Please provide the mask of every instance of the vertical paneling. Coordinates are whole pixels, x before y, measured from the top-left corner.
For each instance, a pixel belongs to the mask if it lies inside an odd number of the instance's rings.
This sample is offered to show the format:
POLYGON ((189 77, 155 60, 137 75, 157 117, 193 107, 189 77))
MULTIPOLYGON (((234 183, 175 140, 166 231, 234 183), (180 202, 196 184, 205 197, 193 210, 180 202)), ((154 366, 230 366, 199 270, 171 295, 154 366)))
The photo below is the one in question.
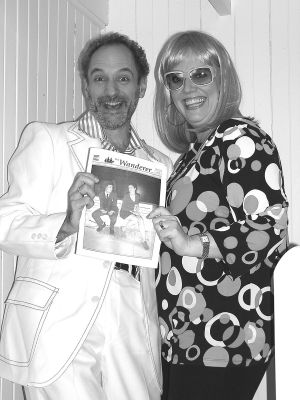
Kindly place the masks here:
POLYGON ((200 13, 201 8, 201 4, 199 0, 185 0, 184 7, 185 5, 184 24, 184 29, 199 29, 200 25, 201 17, 201 11, 200 13))
MULTIPOLYGON (((27 109, 27 115, 28 121, 32 121, 37 120, 37 88, 38 80, 37 82, 38 70, 38 58, 37 60, 38 52, 38 13, 39 9, 38 4, 38 0, 28 0, 28 5, 29 9, 28 14, 28 46, 27 50, 28 54, 27 81, 28 94, 27 109)), ((13 20, 13 15, 11 17, 13 20)))
POLYGON ((48 88, 47 84, 48 68, 48 47, 49 43, 48 36, 49 31, 48 28, 49 21, 48 16, 48 1, 42 0, 38 0, 38 42, 37 65, 37 118, 39 121, 43 121, 47 120, 47 108, 48 88))
POLYGON ((17 112, 16 127, 15 134, 17 135, 23 128, 28 121, 27 116, 28 84, 27 86, 28 66, 28 1, 18 1, 18 30, 17 35, 18 39, 17 48, 18 53, 17 56, 17 60, 20 60, 17 70, 17 88, 18 86, 17 95, 17 112))
MULTIPOLYGON (((3 112, 0 112, 0 128, 3 132, 5 120, 4 113, 5 109, 4 108, 5 99, 4 95, 5 89, 5 58, 0 56, 0 110, 3 110, 3 112)), ((0 54, 4 55, 5 51, 6 17, 6 5, 4 1, 0 1, 0 54)), ((0 189, 2 193, 4 190, 5 173, 5 169, 1 168, 4 164, 4 136, 1 134, 0 141, 0 189)))
MULTIPOLYGON (((169 0, 169 6, 168 15, 169 25, 168 23, 169 29, 169 35, 176 32, 180 30, 184 30, 186 28, 185 23, 186 22, 185 17, 185 1, 181 0, 169 0)), ((156 5, 157 7, 157 3, 155 0, 156 5)))
POLYGON ((67 11, 68 3, 65 1, 59 3, 59 11, 57 25, 58 23, 58 31, 57 54, 57 64, 56 91, 57 95, 56 102, 56 117, 59 122, 65 120, 66 111, 66 104, 65 100, 66 90, 66 75, 67 47, 67 28, 68 24, 67 15, 67 11))
POLYGON ((253 34, 253 4, 252 0, 245 0, 242 2, 236 2, 235 13, 235 29, 244 40, 235 40, 235 61, 236 67, 239 72, 241 71, 244 73, 240 73, 240 78, 243 91, 243 95, 241 107, 241 111, 247 115, 254 115, 255 104, 254 103, 254 84, 253 51, 254 47, 253 34))
MULTIPOLYGON (((16 45, 18 40, 17 33, 17 18, 14 22, 6 21, 5 44, 5 56, 4 60, 5 64, 5 74, 4 97, 4 124, 5 128, 10 134, 6 136, 4 146, 5 146, 4 163, 6 164, 15 146, 16 136, 16 122, 17 118, 16 111, 17 106, 16 95, 17 85, 16 87, 17 66, 17 47, 16 45)), ((6 12, 9 14, 17 14, 17 0, 13 0, 9 1, 6 1, 6 12)))
POLYGON ((300 2, 297 0, 289 0, 289 35, 288 39, 290 59, 289 60, 289 81, 290 91, 289 95, 290 99, 289 106, 290 136, 290 158, 289 163, 291 166, 290 170, 291 176, 291 190, 290 195, 291 207, 291 211, 290 215, 291 221, 290 231, 291 241, 300 244, 300 236, 299 232, 300 220, 300 210, 299 206, 300 202, 300 164, 299 160, 300 138, 299 132, 300 120, 300 98, 299 94, 300 86, 300 36, 299 32, 300 10, 300 2))
POLYGON ((65 110, 65 118, 66 120, 70 118, 73 119, 75 118, 74 111, 74 92, 75 68, 75 43, 74 36, 75 26, 74 22, 75 18, 75 10, 72 4, 68 3, 67 12, 67 21, 68 21, 66 29, 66 77, 65 98, 64 100, 66 105, 65 110))
MULTIPOLYGON (((152 49, 153 49, 152 62, 150 65, 150 76, 148 80, 149 83, 146 94, 146 98, 149 97, 151 106, 146 114, 149 121, 146 123, 142 133, 148 128, 147 135, 145 139, 149 140, 148 138, 153 138, 153 146, 160 149, 166 154, 171 155, 168 149, 162 144, 155 131, 152 115, 153 115, 153 100, 155 84, 154 75, 154 71, 156 59, 162 45, 169 35, 169 16, 168 12, 170 0, 162 0, 158 8, 156 1, 153 2, 153 27, 152 42, 153 40, 152 49)), ((149 49, 145 48, 147 54, 149 49)))
MULTIPOLYGON (((75 62, 75 67, 76 71, 75 76, 77 73, 77 68, 76 61, 79 54, 84 44, 83 37, 83 23, 84 19, 82 14, 75 10, 75 17, 74 36, 74 40, 75 62)), ((74 84, 74 112, 76 116, 80 115, 83 109, 84 105, 83 97, 81 95, 81 84, 80 79, 75 79, 74 84)))
MULTIPOLYGON (((4 1, 0 1, 0 54, 4 55, 5 51, 5 43, 6 21, 6 5, 4 1)), ((0 57, 0 110, 4 110, 4 90, 5 74, 4 57, 0 57)), ((4 191, 5 169, 1 168, 4 164, 4 137, 5 136, 1 135, 0 140, 0 189, 2 193, 4 191)), ((3 297, 2 293, 4 292, 4 272, 2 267, 3 265, 3 254, 4 253, 0 252, 0 315, 4 314, 3 313, 3 297)), ((4 119, 4 112, 0 113, 0 130, 4 131, 3 130, 5 120, 4 119)), ((0 398, 3 399, 4 387, 4 381, 0 378, 0 398)))
MULTIPOLYGON (((147 49, 147 57, 150 64, 153 65, 155 60, 154 61, 153 44, 152 36, 153 28, 153 1, 149 1, 146 3, 137 2, 136 7, 136 34, 138 42, 142 45, 143 48, 147 49), (142 16, 146 14, 149 17, 145 20, 142 16)), ((144 131, 144 120, 143 116, 149 111, 146 111, 152 108, 152 104, 154 85, 154 77, 152 72, 148 79, 149 95, 144 97, 139 104, 139 112, 136 116, 135 124, 138 131, 144 131)), ((149 125, 147 131, 147 137, 153 141, 154 131, 155 133, 153 121, 151 121, 153 125, 149 125)))
MULTIPOLYGON (((291 179, 292 175, 291 155, 291 136, 292 136, 290 115, 291 101, 292 82, 290 82, 290 67, 289 63, 290 59, 289 32, 289 0, 284 3, 273 1, 271 2, 270 17, 271 67, 271 91, 272 113, 272 125, 273 137, 279 148, 284 171, 286 190, 289 198, 291 199, 292 191, 292 183, 291 179)), ((291 217, 292 207, 289 214, 291 217)))
MULTIPOLYGON (((84 110, 84 104, 82 100, 81 87, 76 68, 76 59, 85 41, 100 31, 104 26, 103 22, 96 23, 97 18, 93 15, 92 21, 83 13, 84 9, 76 10, 76 1, 60 0, 0 0, 0 155, 0 195, 7 190, 7 163, 15 148, 22 129, 30 121, 36 120, 54 122, 73 119, 84 110)), ((14 275, 15 257, 4 253, 0 252, 0 318, 3 312, 3 302, 10 288, 14 275)), ((0 378, 0 400, 19 400, 23 399, 21 387, 0 378)))
POLYGON ((270 67, 271 64, 270 53, 269 32, 270 28, 269 1, 263 0, 252 0, 253 5, 252 18, 253 57, 253 84, 254 106, 254 114, 257 119, 262 122, 265 130, 272 136, 272 111, 271 106, 272 104, 270 96, 271 90, 270 67), (256 18, 258 14, 260 17, 256 18))
POLYGON ((47 99, 48 103, 46 121, 56 121, 57 119, 56 107, 57 103, 57 83, 58 57, 58 50, 57 46, 58 38, 58 32, 59 10, 59 4, 60 0, 48 0, 48 5, 47 10, 50 23, 48 25, 48 58, 47 91, 48 94, 47 99))
MULTIPOLYGON (((2 166, 6 165, 15 146, 17 137, 16 133, 18 105, 17 98, 17 81, 19 65, 17 61, 18 44, 19 40, 18 31, 19 14, 18 9, 18 0, 4 0, 4 7, 3 52, 3 112, 2 127, 3 131, 8 133, 3 138, 3 146, 2 150, 3 154, 2 166), (17 16, 12 20, 7 17, 13 15, 17 16)), ((7 283, 12 281, 14 272, 14 257, 7 254, 2 254, 1 267, 6 266, 1 275, 1 297, 6 297, 9 289, 7 283)), ((11 399, 15 400, 15 386, 4 380, 1 386, 1 393, 2 399, 11 399)), ((3 179, 1 187, 5 190, 7 186, 6 181, 5 168, 2 168, 3 172, 3 179)))

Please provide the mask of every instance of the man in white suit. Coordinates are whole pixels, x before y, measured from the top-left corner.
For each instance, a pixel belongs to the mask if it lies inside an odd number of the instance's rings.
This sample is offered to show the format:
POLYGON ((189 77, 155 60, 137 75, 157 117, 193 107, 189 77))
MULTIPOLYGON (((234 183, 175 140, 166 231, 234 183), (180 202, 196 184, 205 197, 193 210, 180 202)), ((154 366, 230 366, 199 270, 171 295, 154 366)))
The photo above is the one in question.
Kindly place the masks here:
POLYGON ((83 93, 87 101, 87 112, 76 121, 59 124, 31 123, 25 129, 9 165, 9 191, 0 198, 0 248, 19 257, 14 283, 6 301, 1 328, 0 351, 0 376, 26 386, 27 396, 32 400, 159 400, 161 382, 158 328, 154 287, 154 270, 123 265, 108 261, 75 255, 75 244, 81 213, 84 207, 92 207, 95 194, 94 187, 98 179, 84 170, 89 147, 100 147, 163 163, 171 169, 171 162, 167 157, 141 140, 131 124, 131 119, 140 98, 144 96, 149 68, 144 51, 138 44, 123 35, 111 33, 101 35, 88 42, 79 56, 78 65, 82 81, 83 93))

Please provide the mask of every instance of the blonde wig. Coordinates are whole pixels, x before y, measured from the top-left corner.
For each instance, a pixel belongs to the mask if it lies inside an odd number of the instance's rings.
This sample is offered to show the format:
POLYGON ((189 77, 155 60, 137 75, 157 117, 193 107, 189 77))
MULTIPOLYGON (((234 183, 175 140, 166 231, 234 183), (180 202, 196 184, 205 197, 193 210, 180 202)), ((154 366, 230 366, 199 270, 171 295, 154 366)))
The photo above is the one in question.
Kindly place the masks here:
POLYGON ((183 117, 177 110, 172 101, 169 90, 164 86, 164 77, 165 73, 173 71, 182 60, 186 59, 192 54, 196 55, 201 62, 214 68, 218 79, 220 83, 220 90, 218 104, 216 112, 212 117, 212 119, 197 131, 206 131, 216 129, 218 125, 229 118, 239 115, 239 107, 241 99, 241 89, 239 80, 236 70, 230 57, 227 51, 221 43, 209 34, 199 31, 184 31, 172 35, 164 44, 159 54, 156 62, 155 71, 156 87, 154 101, 154 120, 157 131, 163 143, 171 150, 180 153, 187 151, 189 144, 195 140, 195 136, 187 123, 183 124, 182 121, 183 117))

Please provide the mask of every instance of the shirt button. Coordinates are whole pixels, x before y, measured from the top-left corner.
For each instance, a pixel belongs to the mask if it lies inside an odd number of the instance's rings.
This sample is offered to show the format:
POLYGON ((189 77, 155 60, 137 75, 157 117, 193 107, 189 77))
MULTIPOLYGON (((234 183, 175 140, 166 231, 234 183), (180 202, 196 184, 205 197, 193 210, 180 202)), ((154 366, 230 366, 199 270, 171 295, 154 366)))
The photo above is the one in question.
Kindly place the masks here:
POLYGON ((31 236, 32 239, 35 239, 36 238, 36 234, 34 232, 31 236))
POLYGON ((38 239, 41 239, 42 236, 40 232, 37 236, 38 239))

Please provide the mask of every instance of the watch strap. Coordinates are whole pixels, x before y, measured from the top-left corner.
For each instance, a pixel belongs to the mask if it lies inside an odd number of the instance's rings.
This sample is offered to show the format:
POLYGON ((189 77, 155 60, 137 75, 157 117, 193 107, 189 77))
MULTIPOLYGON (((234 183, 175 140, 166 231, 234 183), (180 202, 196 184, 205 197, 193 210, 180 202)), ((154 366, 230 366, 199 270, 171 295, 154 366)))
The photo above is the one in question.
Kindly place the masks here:
POLYGON ((203 251, 202 254, 201 259, 206 259, 208 257, 209 253, 210 246, 210 242, 209 238, 207 234, 203 233, 204 234, 200 234, 200 239, 203 247, 203 251))

